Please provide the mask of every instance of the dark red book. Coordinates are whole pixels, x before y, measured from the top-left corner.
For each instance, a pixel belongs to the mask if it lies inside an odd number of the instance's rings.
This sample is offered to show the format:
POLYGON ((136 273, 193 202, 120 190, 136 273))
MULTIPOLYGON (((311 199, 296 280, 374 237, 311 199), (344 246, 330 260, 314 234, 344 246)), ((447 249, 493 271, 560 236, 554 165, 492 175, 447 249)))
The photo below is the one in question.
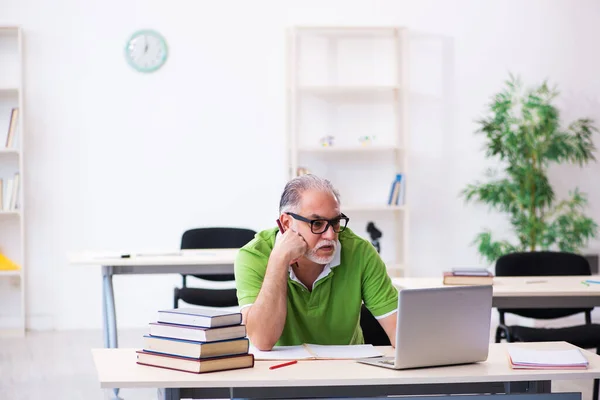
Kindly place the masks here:
POLYGON ((175 370, 199 374, 203 373, 246 368, 250 368, 254 366, 254 355, 249 353, 237 355, 198 359, 168 355, 140 350, 136 352, 137 354, 137 364, 175 370))

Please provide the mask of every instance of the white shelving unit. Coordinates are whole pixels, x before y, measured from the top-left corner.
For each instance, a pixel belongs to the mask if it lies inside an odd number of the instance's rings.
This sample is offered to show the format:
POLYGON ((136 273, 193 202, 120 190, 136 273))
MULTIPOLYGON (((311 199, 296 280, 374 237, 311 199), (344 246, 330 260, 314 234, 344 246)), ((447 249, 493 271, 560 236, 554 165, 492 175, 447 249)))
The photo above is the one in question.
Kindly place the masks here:
POLYGON ((380 253, 393 277, 408 275, 408 236, 409 208, 404 201, 397 205, 388 205, 391 186, 398 172, 407 177, 408 123, 407 29, 400 27, 293 27, 288 31, 288 73, 287 82, 289 178, 297 176, 303 169, 331 180, 341 193, 342 211, 350 217, 349 227, 358 234, 370 240, 366 227, 370 221, 382 232, 380 253))
POLYGON ((20 266, 19 270, 0 270, 0 336, 15 335, 24 335, 26 327, 25 316, 25 246, 23 190, 24 184, 23 163, 23 113, 24 115, 22 77, 23 73, 22 44, 22 30, 18 27, 0 26, 0 178, 3 183, 3 201, 0 205, 0 253, 7 257, 13 262, 20 266), (15 174, 19 174, 16 203, 13 208, 8 207, 8 181, 15 178, 15 174), (11 118, 11 113, 14 108, 18 109, 12 144, 10 148, 6 147, 7 139, 11 118))

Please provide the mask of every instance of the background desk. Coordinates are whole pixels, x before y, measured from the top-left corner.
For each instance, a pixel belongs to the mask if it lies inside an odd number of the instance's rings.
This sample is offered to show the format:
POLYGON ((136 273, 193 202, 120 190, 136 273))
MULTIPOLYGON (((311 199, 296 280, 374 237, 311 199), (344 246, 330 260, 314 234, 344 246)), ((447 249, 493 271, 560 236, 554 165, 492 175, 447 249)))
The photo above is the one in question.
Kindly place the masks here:
MULTIPOLYGON (((583 285, 581 281, 588 279, 600 281, 600 275, 592 276, 557 276, 515 277, 494 277, 493 284, 493 306, 500 308, 579 308, 600 306, 600 284, 583 285)), ((420 288, 444 286, 442 277, 431 278, 427 277, 415 277, 413 278, 392 278, 393 284, 399 288, 420 288)))
MULTIPOLYGON (((412 369, 399 371, 361 364, 351 360, 310 360, 300 361, 295 365, 274 370, 267 369, 277 361, 256 361, 254 368, 202 374, 195 374, 137 365, 135 349, 96 349, 92 350, 101 388, 162 388, 163 398, 170 400, 183 398, 260 397, 264 398, 345 397, 396 395, 476 393, 547 393, 551 391, 551 380, 593 379, 600 377, 600 356, 581 349, 591 365, 588 370, 512 370, 507 363, 506 345, 540 349, 546 348, 566 349, 575 347, 565 342, 546 343, 509 343, 491 344, 488 361, 480 363, 446 367, 412 369)), ((386 347, 383 352, 392 355, 392 348, 386 347)))
POLYGON ((102 266, 103 298, 103 326, 105 347, 114 348, 118 347, 117 329, 114 293, 112 279, 113 275, 122 274, 164 274, 168 273, 187 274, 212 274, 233 273, 233 264, 239 249, 208 249, 204 250, 184 250, 162 255, 139 255, 128 258, 124 258, 97 253, 84 253, 71 255, 69 259, 71 264, 82 265, 102 266))

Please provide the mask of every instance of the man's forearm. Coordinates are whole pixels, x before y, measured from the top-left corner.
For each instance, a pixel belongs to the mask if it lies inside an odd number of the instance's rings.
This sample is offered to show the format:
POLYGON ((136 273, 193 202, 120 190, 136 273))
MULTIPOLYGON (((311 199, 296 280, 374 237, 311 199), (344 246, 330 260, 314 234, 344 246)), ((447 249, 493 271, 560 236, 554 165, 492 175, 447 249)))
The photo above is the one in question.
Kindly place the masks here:
POLYGON ((269 261, 262 287, 256 300, 249 310, 246 324, 249 338, 253 345, 262 350, 270 350, 278 340, 282 333, 286 318, 287 306, 287 278, 289 274, 286 261, 280 257, 272 256, 269 261))

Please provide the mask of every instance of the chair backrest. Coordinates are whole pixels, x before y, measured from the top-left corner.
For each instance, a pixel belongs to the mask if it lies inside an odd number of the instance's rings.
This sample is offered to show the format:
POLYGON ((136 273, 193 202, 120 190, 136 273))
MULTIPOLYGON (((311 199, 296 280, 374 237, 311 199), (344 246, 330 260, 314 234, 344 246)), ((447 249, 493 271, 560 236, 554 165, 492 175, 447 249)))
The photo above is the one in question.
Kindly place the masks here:
MULTIPOLYGON (((552 276, 575 275, 592 275, 588 261, 583 256, 567 252, 539 251, 537 252, 521 252, 511 253, 500 257, 497 261, 495 267, 495 272, 496 276, 552 276)), ((590 312, 592 308, 577 309, 557 308, 555 309, 499 309, 501 316, 505 313, 510 313, 526 317, 540 319, 552 319, 564 317, 583 312, 590 312)))
POLYGON ((364 304, 361 306, 360 324, 363 334, 364 340, 366 344, 371 344, 375 346, 387 346, 391 345, 389 338, 384 330, 378 321, 371 313, 364 304))
MULTIPOLYGON (((254 230, 234 227, 209 227, 205 228, 196 228, 185 231, 181 240, 181 249, 208 249, 231 248, 240 248, 252 240, 256 233, 254 230)), ((219 275, 192 275, 199 278, 215 281, 225 281, 234 280, 234 274, 221 274, 219 275)))

